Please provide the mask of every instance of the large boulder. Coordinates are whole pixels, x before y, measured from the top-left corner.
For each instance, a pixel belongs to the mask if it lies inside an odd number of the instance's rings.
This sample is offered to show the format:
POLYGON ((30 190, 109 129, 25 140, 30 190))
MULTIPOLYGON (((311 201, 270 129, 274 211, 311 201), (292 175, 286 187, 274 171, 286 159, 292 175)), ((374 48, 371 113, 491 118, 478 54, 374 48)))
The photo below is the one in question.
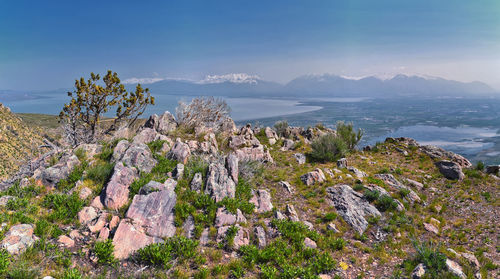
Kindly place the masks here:
POLYGON ((233 198, 235 197, 235 193, 236 187, 235 183, 229 175, 227 169, 222 164, 218 163, 211 163, 209 166, 207 176, 205 193, 210 195, 217 203, 226 197, 233 198))
POLYGON ((400 191, 402 190, 408 192, 408 194, 404 197, 408 201, 412 203, 417 202, 421 202, 420 198, 413 190, 408 187, 404 185, 399 181, 391 174, 376 174, 375 177, 380 179, 384 181, 387 185, 396 190, 400 191))
POLYGON ((64 155, 57 164, 42 171, 41 176, 41 180, 43 184, 48 186, 55 187, 59 181, 68 177, 73 168, 80 164, 79 159, 74 155, 64 155))
POLYGON ((147 235, 142 227, 134 225, 131 220, 125 219, 120 222, 113 238, 113 243, 115 248, 113 253, 115 258, 120 259, 126 259, 134 252, 150 244, 156 243, 162 241, 162 239, 153 237, 147 235))
POLYGON ((487 166, 485 170, 486 172, 486 173, 490 174, 494 174, 496 175, 500 173, 500 165, 491 165, 487 166))
POLYGON ((130 144, 127 140, 121 140, 117 145, 114 150, 112 158, 112 162, 121 162, 126 165, 136 167, 141 171, 146 172, 150 172, 157 162, 153 157, 151 152, 149 148, 146 144, 142 143, 134 143, 130 144))
POLYGON ((142 226, 147 234, 154 237, 170 237, 175 234, 174 213, 174 209, 176 202, 176 195, 173 188, 166 187, 164 188, 160 186, 160 190, 144 195, 135 195, 129 208, 126 214, 126 218, 133 220, 135 225, 142 226))
POLYGON ((157 133, 154 129, 148 128, 143 128, 133 139, 133 143, 136 144, 147 144, 153 141, 157 138, 157 133))
POLYGON ((316 169, 301 176, 300 178, 302 182, 308 186, 313 185, 317 183, 322 183, 327 180, 322 170, 318 168, 316 168, 316 169))
POLYGON ((119 161, 114 168, 113 174, 109 182, 106 187, 104 194, 104 204, 107 208, 114 209, 118 209, 125 205, 128 201, 129 189, 130 184, 136 179, 138 178, 138 174, 136 168, 126 167, 119 161))
POLYGON ((460 164, 457 163, 452 161, 444 160, 435 163, 441 173, 446 178, 452 180, 461 180, 465 178, 465 176, 460 165, 460 164))
POLYGON ((32 225, 28 224, 21 224, 11 227, 5 235, 1 243, 1 248, 6 249, 10 254, 14 255, 18 255, 24 251, 35 242, 36 236, 33 235, 34 229, 32 225))
POLYGON ((178 139, 177 140, 167 155, 168 158, 171 159, 176 160, 181 163, 186 164, 191 154, 191 151, 188 144, 184 143, 178 139))
POLYGON ((174 117, 170 112, 166 111, 160 116, 159 116, 155 114, 151 115, 144 125, 144 127, 153 129, 160 133, 165 135, 172 131, 176 129, 178 125, 174 117))
POLYGON ((381 213, 376 208, 363 198, 363 195, 353 190, 349 185, 340 184, 333 187, 329 187, 326 189, 328 196, 328 198, 332 205, 336 208, 339 215, 359 233, 362 234, 366 229, 368 225, 368 221, 364 218, 368 216, 380 217, 381 213))

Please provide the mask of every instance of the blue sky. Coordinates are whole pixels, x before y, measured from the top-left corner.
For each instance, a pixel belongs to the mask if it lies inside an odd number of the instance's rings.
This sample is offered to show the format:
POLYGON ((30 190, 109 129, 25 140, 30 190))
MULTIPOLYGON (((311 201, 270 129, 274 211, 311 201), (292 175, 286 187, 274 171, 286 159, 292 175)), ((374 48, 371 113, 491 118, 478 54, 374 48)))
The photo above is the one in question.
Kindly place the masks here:
POLYGON ((200 79, 209 74, 248 73, 273 81, 286 82, 302 74, 317 73, 329 73, 350 76, 379 75, 384 76, 399 73, 434 75, 464 81, 481 80, 500 89, 500 2, 495 0, 485 1, 372 0, 360 1, 236 1, 44 1, 0 0, 0 89, 26 90, 71 87, 75 78, 88 75, 91 71, 103 73, 108 69, 116 70, 123 79, 157 77, 200 79))

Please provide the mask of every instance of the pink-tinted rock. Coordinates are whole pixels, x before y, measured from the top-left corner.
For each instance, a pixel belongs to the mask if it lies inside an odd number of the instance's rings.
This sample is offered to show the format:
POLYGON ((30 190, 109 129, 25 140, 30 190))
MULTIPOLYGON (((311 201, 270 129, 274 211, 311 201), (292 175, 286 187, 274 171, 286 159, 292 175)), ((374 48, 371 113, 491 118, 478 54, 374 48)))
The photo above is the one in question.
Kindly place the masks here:
POLYGON ((98 209, 102 210, 104 207, 104 206, 101 201, 101 197, 100 196, 96 196, 98 197, 95 197, 92 201, 90 205, 91 206, 98 209))
POLYGON ((94 207, 88 206, 90 207, 85 207, 78 213, 78 217, 80 224, 85 225, 89 223, 95 219, 96 217, 97 219, 97 211, 94 207))
POLYGON ((142 226, 148 234, 148 235, 158 237, 170 237, 174 235, 176 230, 174 222, 174 207, 176 203, 176 195, 174 191, 164 190, 161 191, 153 192, 146 195, 138 195, 134 196, 133 200, 126 214, 126 217, 133 220, 135 224, 142 226))
POLYGON ((182 142, 178 139, 167 155, 168 158, 176 160, 181 163, 186 164, 191 154, 191 151, 188 145, 182 142))
POLYGON ((105 190, 104 200, 104 204, 107 208, 114 209, 118 209, 128 203, 129 186, 134 180, 138 178, 137 172, 134 168, 126 167, 120 162, 115 165, 114 172, 105 190))
POLYGON ((423 223, 424 227, 426 230, 435 234, 439 234, 439 229, 434 226, 434 225, 427 223, 423 223))
POLYGON ((112 217, 110 222, 109 223, 109 229, 112 230, 118 226, 120 219, 119 217, 115 215, 115 216, 112 217))
POLYGON ((147 144, 155 140, 157 135, 156 131, 150 128, 145 128, 139 132, 133 139, 133 143, 137 144, 141 143, 143 144, 147 144))
POLYGON ((313 185, 317 183, 323 183, 326 179, 326 178, 322 170, 318 168, 313 171, 307 173, 301 176, 300 178, 304 184, 305 184, 308 186, 313 185))
MULTIPOLYGON (((248 245, 250 241, 250 239, 248 229, 244 228, 237 224, 235 226, 238 230, 234 238, 233 242, 233 246, 232 248, 236 250, 240 248, 241 246, 248 245)), ((219 227, 217 231, 217 242, 219 242, 224 241, 228 230, 231 226, 222 226, 224 227, 219 227)))
POLYGON ((81 234, 80 234, 78 230, 72 230, 69 235, 71 239, 76 240, 81 240, 83 238, 81 234))
POLYGON ((309 248, 316 249, 317 247, 317 246, 316 242, 307 237, 306 237, 304 241, 304 245, 309 248))
POLYGON ((227 169, 223 165, 219 163, 211 163, 208 170, 207 177, 206 185, 205 194, 209 194, 216 202, 222 201, 225 197, 234 198, 235 196, 236 185, 235 184, 231 177, 229 177, 227 169))
POLYGON ((239 160, 240 161, 255 161, 268 162, 272 163, 274 162, 268 150, 265 150, 263 145, 259 145, 255 147, 246 147, 239 149, 235 150, 235 153, 239 160))
POLYGON ((118 259, 123 259, 127 258, 134 252, 150 244, 161 241, 149 236, 140 227, 132 225, 131 220, 127 220, 123 219, 120 223, 116 232, 113 238, 114 252, 114 256, 118 259))
POLYGON ((35 237, 33 233, 34 230, 32 225, 28 224, 21 224, 11 227, 5 235, 1 243, 1 248, 5 249, 11 254, 16 255, 21 253, 26 250, 26 248, 32 245, 35 241, 35 237))
POLYGON ((99 231, 99 234, 98 239, 101 241, 107 240, 109 237, 110 232, 108 228, 104 227, 99 231))
POLYGON ((92 191, 91 189, 87 187, 82 187, 84 188, 80 189, 79 196, 80 199, 85 200, 92 195, 92 191))
POLYGON ((93 233, 95 233, 99 231, 106 225, 109 214, 105 212, 103 212, 99 217, 97 221, 92 225, 90 225, 88 226, 90 231, 93 233))
POLYGON ((258 190, 254 195, 250 201, 252 203, 255 205, 255 211, 258 213, 262 213, 270 211, 274 208, 271 202, 271 197, 268 191, 264 190, 258 190))
POLYGON ((217 209, 215 222, 215 226, 218 227, 229 225, 236 223, 237 216, 233 214, 232 214, 224 208, 222 207, 221 207, 217 209))
POLYGON ((237 184, 238 182, 239 169, 238 164, 238 157, 232 153, 228 155, 226 159, 226 166, 228 170, 229 174, 235 183, 237 184))
POLYGON ((71 248, 74 247, 75 243, 74 240, 69 237, 65 235, 61 235, 60 237, 59 235, 58 241, 59 245, 67 248, 71 248))

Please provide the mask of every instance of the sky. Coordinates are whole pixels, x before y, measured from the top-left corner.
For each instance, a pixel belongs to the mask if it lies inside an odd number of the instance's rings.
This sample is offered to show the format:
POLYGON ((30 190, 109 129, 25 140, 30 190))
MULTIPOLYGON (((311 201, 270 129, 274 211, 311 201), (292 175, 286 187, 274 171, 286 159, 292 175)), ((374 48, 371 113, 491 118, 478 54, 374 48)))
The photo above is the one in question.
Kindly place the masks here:
POLYGON ((245 73, 258 76, 263 79, 285 83, 300 75, 328 73, 347 76, 389 76, 399 73, 428 75, 463 81, 483 81, 500 90, 500 0, 462 0, 438 1, 434 0, 298 1, 293 0, 211 1, 152 1, 90 1, 46 1, 0 0, 0 89, 21 90, 45 90, 71 87, 75 79, 93 72, 102 73, 109 69, 116 71, 123 80, 137 78, 161 79, 168 78, 204 79, 208 75, 220 75, 232 73, 245 73))

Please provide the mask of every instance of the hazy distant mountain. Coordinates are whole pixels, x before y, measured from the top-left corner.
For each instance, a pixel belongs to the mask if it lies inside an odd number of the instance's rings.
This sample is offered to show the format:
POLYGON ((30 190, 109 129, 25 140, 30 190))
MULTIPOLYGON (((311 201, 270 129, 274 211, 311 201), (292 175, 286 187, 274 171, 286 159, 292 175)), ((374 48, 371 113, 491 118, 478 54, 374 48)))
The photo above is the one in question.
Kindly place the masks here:
POLYGON ((372 76, 356 79, 326 74, 324 75, 308 75, 299 77, 291 81, 285 85, 286 91, 293 95, 325 96, 344 97, 358 96, 369 97, 417 96, 424 97, 487 95, 495 94, 495 90, 483 83, 479 82, 473 82, 467 83, 432 77, 409 76, 400 74, 388 79, 380 79, 372 76))

